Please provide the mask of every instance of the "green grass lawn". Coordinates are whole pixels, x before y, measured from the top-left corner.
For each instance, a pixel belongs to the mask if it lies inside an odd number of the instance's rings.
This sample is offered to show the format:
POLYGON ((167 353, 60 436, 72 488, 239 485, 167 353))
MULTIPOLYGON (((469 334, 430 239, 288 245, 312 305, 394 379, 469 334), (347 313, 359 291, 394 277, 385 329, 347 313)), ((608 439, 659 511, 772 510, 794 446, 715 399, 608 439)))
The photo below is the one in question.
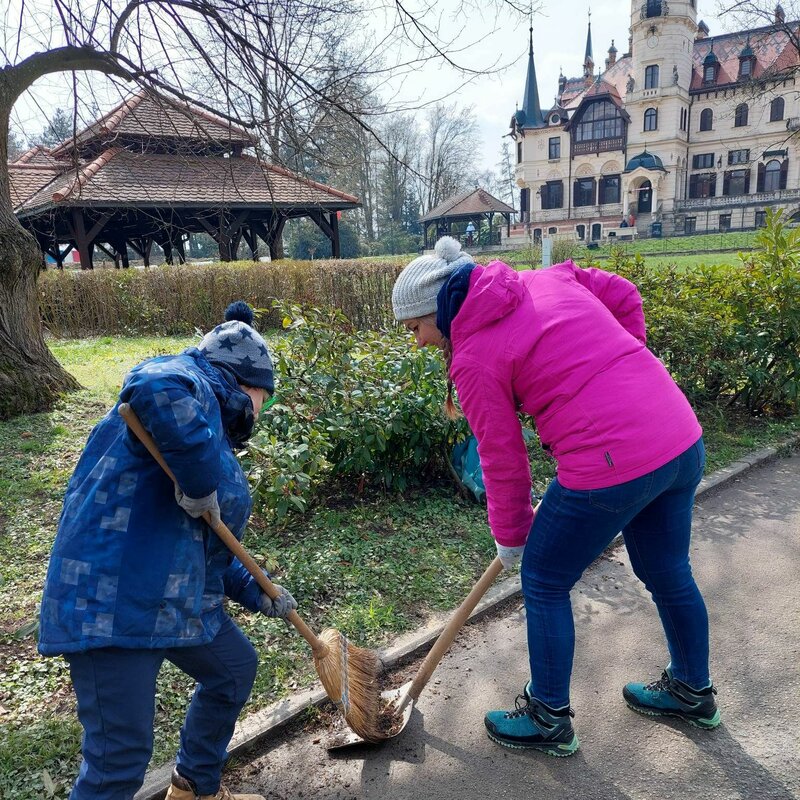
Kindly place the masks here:
MULTIPOLYGON (((186 338, 105 338, 51 342, 54 353, 86 388, 67 397, 51 412, 0 422, 0 796, 22 800, 66 796, 78 766, 80 733, 65 662, 37 657, 32 631, 65 486, 92 426, 113 403, 125 372, 145 357, 181 350, 196 340, 186 338)), ((358 643, 376 647, 423 622, 432 611, 455 608, 495 552, 482 507, 459 500, 450 485, 436 485, 426 490, 354 500, 340 498, 301 517, 290 517, 278 526, 255 516, 244 544, 298 598, 301 613, 317 629, 330 625, 342 629, 358 643)), ((305 642, 280 623, 230 607, 231 611, 256 646, 261 659, 255 689, 246 711, 252 711, 316 680, 305 642)), ((709 412, 702 414, 711 471, 753 448, 778 441, 800 429, 800 420, 734 419, 709 412)), ((159 679, 154 763, 168 762, 174 754, 179 729, 191 691, 191 681, 167 664, 159 679)), ((533 462, 535 489, 541 494, 552 473, 552 464, 540 454, 533 462)))

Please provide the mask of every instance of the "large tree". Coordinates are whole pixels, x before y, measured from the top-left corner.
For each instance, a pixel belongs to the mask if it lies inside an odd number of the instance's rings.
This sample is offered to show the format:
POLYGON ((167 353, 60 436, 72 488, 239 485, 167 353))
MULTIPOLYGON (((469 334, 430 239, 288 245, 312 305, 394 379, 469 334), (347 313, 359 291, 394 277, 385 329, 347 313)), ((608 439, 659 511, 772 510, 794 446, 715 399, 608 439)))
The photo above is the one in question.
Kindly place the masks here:
MULTIPOLYGON (((279 161, 284 153, 312 149, 325 122, 337 114, 348 118, 364 136, 376 138, 368 110, 351 106, 354 87, 413 74, 427 60, 442 59, 452 66, 469 47, 460 29, 442 25, 436 8, 425 4, 412 11, 406 1, 358 0, 226 0, 49 0, 11 0, 0 23, 0 146, 0 417, 47 408, 62 392, 76 387, 76 381, 57 363, 44 342, 37 302, 36 281, 44 263, 37 244, 15 219, 8 168, 10 115, 16 101, 41 78, 59 73, 72 74, 76 97, 88 108, 94 99, 82 74, 105 75, 121 96, 138 84, 193 103, 244 127, 263 126, 268 152, 279 161), (346 48, 339 33, 355 29, 360 41, 346 48), (379 18, 386 24, 380 35, 369 36, 379 18), (295 123, 297 117, 314 123, 311 129, 295 123)), ((483 7, 477 0, 463 0, 465 8, 453 13, 458 20, 483 7)), ((436 195, 450 185, 447 168, 435 177, 436 195)), ((490 0, 516 13, 512 0, 490 0)), ((480 72, 483 68, 471 64, 464 74, 480 72)))

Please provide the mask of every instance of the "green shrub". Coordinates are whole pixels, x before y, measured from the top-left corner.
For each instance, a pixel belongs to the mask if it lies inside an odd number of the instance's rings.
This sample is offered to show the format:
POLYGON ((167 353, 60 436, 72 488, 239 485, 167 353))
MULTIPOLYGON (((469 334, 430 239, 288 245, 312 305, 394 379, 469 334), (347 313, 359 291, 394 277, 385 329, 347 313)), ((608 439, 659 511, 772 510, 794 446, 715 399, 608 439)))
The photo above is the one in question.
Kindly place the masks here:
POLYGON ((452 444, 467 431, 465 421, 450 422, 442 412, 446 388, 443 360, 437 353, 411 345, 408 334, 397 331, 358 332, 339 311, 281 307, 286 335, 275 343, 277 399, 249 444, 250 466, 256 500, 282 517, 291 507, 304 511, 311 497, 331 490, 352 495, 369 487, 402 490, 443 472, 452 444))

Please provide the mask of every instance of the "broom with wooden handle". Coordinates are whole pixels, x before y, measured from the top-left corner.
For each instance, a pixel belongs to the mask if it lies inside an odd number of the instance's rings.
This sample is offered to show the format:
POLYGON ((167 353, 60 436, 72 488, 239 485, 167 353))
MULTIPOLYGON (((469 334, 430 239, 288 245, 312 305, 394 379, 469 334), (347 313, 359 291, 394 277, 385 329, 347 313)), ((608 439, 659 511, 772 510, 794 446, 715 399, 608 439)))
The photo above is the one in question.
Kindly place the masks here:
MULTIPOLYGON (((376 741, 384 737, 378 727, 379 689, 377 679, 380 663, 378 656, 374 651, 353 646, 342 633, 335 629, 327 629, 318 637, 293 609, 286 617, 310 645, 319 678, 328 696, 339 708, 349 726, 367 741, 376 741)), ((202 517, 227 547, 241 562, 268 596, 274 600, 281 594, 246 550, 224 523, 212 521, 207 511, 202 517)), ((177 484, 175 477, 158 449, 157 445, 128 404, 121 404, 118 410, 131 431, 142 443, 172 481, 177 484)))

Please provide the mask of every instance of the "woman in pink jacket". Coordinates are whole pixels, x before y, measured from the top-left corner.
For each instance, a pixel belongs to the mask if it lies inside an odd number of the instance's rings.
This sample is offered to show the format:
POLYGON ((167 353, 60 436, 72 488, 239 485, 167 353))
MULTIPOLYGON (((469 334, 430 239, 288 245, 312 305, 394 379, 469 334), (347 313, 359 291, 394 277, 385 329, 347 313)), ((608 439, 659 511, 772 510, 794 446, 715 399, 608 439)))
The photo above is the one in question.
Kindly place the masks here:
MULTIPOLYGON (((478 267, 453 238, 445 237, 436 244, 435 255, 416 258, 402 272, 393 289, 394 316, 415 334, 417 345, 442 347, 461 407, 477 439, 487 496, 489 521, 499 556, 507 569, 522 559, 521 577, 526 606, 531 677, 512 711, 490 711, 484 720, 489 736, 502 745, 537 749, 562 757, 578 750, 568 695, 574 648, 574 626, 569 592, 582 574, 621 530, 635 574, 644 582, 659 610, 671 659, 660 679, 649 684, 629 683, 622 692, 629 707, 646 714, 677 716, 700 728, 715 728, 720 720, 708 668, 708 616, 688 562, 694 492, 705 468, 702 430, 691 407, 661 362, 647 348, 642 302, 636 287, 622 277, 596 269, 582 270, 570 261, 546 269, 518 272, 499 261, 478 267), (518 413, 533 416, 542 445, 557 461, 557 477, 550 483, 535 518, 530 501, 530 469, 518 413)), ((453 409, 449 386, 448 407, 453 409)))

